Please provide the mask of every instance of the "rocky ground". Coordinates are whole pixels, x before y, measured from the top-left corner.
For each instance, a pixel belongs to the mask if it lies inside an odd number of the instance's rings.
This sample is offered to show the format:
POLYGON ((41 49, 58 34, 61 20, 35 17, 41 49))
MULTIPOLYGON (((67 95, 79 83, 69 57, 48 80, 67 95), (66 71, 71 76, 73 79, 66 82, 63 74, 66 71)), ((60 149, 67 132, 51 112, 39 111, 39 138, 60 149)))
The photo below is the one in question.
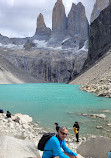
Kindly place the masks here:
MULTIPOLYGON (((47 132, 42 128, 39 127, 38 124, 33 122, 31 117, 27 115, 17 114, 12 115, 12 117, 10 118, 6 118, 6 114, 5 113, 1 114, 0 115, 0 158, 30 158, 40 158, 42 154, 43 153, 37 150, 37 146, 38 142, 43 134, 47 132)), ((71 135, 67 137, 66 142, 67 146, 75 152, 79 153, 78 154, 78 158, 106 158, 106 156, 108 152, 110 149, 111 143, 111 139, 109 138, 99 137, 93 136, 81 138, 79 143, 76 143, 76 139, 75 139, 74 135, 71 135), (104 141, 105 143, 102 142, 104 141), (105 152, 100 152, 103 151, 105 152)))
POLYGON ((70 83, 70 84, 83 85, 80 89, 83 90, 90 92, 96 93, 98 96, 102 96, 111 98, 111 50, 109 50, 105 56, 101 59, 95 63, 95 65, 93 66, 70 83))
MULTIPOLYGON (((37 150, 37 146, 38 142, 43 134, 47 132, 42 128, 39 127, 37 123, 32 122, 32 118, 27 115, 18 114, 12 115, 12 117, 11 118, 7 118, 5 113, 1 114, 0 115, 0 151, 3 151, 1 152, 0 153, 0 158, 25 158, 23 157, 27 158, 31 157, 36 158, 40 158, 40 155, 42 155, 42 152, 40 152, 37 150), (13 147, 13 151, 12 149, 13 147)), ((70 135, 66 141, 67 145, 74 151, 76 151, 76 150, 81 143, 81 142, 86 140, 85 138, 81 138, 79 144, 77 144, 75 138, 71 138, 71 136, 70 135)), ((79 158, 81 158, 83 157, 79 155, 79 158)))

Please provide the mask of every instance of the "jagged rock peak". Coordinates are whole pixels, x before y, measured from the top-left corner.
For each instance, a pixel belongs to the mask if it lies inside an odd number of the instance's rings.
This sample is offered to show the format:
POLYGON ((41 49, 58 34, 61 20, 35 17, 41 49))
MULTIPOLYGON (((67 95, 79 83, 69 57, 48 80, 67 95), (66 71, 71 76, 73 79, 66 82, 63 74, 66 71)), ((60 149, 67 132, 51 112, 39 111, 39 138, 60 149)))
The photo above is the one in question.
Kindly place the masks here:
POLYGON ((34 34, 47 34, 47 35, 51 33, 51 29, 46 27, 46 23, 45 25, 43 14, 42 16, 41 12, 37 18, 37 24, 36 33, 34 34))
POLYGON ((73 3, 70 11, 68 15, 68 25, 67 23, 68 30, 68 34, 69 34, 76 39, 79 40, 80 45, 83 46, 83 44, 88 38, 88 32, 89 28, 88 30, 89 25, 88 21, 86 17, 85 11, 85 7, 83 6, 81 2, 80 2, 76 5, 73 3))
POLYGON ((57 3, 56 1, 55 5, 53 9, 52 18, 52 32, 55 33, 59 33, 67 31, 66 30, 66 19, 65 8, 62 2, 62 0, 57 0, 57 3))
POLYGON ((62 4, 63 4, 62 1, 63 0, 57 0, 57 2, 55 3, 62 4))
POLYGON ((79 6, 84 7, 82 3, 80 2, 76 5, 79 6))
POLYGON ((42 28, 43 30, 46 26, 46 24, 45 24, 43 15, 40 13, 37 19, 37 29, 38 31, 42 31, 42 28))
POLYGON ((72 8, 77 5, 74 3, 72 3, 72 7, 70 8, 72 8))
POLYGON ((80 2, 77 4, 77 10, 79 10, 80 9, 82 13, 81 15, 84 14, 82 15, 86 17, 85 9, 84 5, 80 2))
POLYGON ((96 0, 95 4, 94 5, 93 9, 90 20, 91 23, 97 18, 102 10, 108 6, 111 2, 111 0, 96 0))

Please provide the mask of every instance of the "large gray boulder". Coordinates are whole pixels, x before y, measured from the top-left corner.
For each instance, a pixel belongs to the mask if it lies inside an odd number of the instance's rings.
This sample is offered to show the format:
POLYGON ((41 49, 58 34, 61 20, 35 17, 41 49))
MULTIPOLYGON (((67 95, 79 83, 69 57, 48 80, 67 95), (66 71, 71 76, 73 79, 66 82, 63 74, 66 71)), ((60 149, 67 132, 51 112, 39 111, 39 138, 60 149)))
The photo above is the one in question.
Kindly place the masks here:
POLYGON ((100 137, 95 137, 97 138, 92 138, 88 140, 87 141, 82 143, 77 150, 79 154, 80 153, 83 157, 87 158, 85 157, 98 158, 106 158, 108 153, 111 149, 111 140, 110 138, 100 137))
POLYGON ((38 151, 35 145, 31 141, 21 140, 23 139, 18 139, 13 137, 2 135, 0 137, 0 158, 26 158, 33 157, 40 158, 39 152, 38 151))

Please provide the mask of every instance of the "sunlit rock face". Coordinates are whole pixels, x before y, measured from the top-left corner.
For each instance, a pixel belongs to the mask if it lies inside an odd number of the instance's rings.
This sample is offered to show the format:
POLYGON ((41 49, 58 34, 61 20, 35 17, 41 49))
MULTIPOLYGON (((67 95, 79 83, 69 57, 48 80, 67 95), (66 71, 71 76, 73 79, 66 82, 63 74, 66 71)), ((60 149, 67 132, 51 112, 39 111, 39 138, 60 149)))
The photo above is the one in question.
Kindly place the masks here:
POLYGON ((45 26, 47 25, 45 24, 43 14, 42 16, 41 12, 37 18, 37 25, 35 34, 33 38, 36 38, 41 40, 42 39, 48 39, 51 33, 51 29, 45 26))
POLYGON ((40 13, 37 19, 37 23, 36 34, 38 33, 39 34, 50 34, 51 33, 51 29, 46 27, 46 24, 45 24, 43 15, 40 13))
POLYGON ((92 23, 99 15, 101 11, 109 5, 110 2, 111 4, 111 0, 96 0, 96 2, 95 2, 93 10, 91 16, 90 22, 92 23))
POLYGON ((62 41, 66 38, 67 26, 67 20, 65 12, 65 8, 63 4, 62 0, 57 0, 53 9, 52 16, 52 30, 50 38, 48 42, 48 44, 49 46, 58 47, 62 45, 62 41))
POLYGON ((52 18, 52 31, 53 35, 55 33, 65 33, 66 31, 66 19, 65 8, 62 2, 62 0, 57 0, 57 3, 56 1, 55 5, 53 9, 52 18))

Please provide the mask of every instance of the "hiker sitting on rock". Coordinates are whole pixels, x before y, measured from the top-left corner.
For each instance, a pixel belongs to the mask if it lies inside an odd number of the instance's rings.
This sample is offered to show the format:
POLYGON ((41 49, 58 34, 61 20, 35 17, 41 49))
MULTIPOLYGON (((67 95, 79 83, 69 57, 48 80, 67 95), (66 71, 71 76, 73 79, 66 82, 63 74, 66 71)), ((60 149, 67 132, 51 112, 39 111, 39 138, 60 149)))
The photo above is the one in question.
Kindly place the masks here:
POLYGON ((45 145, 43 153, 42 158, 77 158, 77 154, 73 152, 67 147, 65 143, 65 139, 68 133, 68 129, 66 127, 62 126, 61 128, 60 126, 58 133, 50 138, 45 145), (62 148, 64 151, 64 152, 60 149, 62 148))
POLYGON ((6 114, 7 118, 11 118, 11 114, 8 110, 6 114))

